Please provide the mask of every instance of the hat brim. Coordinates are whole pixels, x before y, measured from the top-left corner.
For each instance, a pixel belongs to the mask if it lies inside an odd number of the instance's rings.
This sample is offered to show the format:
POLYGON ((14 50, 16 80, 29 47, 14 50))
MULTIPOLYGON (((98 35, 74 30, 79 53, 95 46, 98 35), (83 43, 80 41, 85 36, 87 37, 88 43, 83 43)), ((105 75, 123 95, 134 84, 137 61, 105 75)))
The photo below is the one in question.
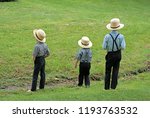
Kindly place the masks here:
POLYGON ((33 29, 33 34, 36 40, 40 42, 46 42, 46 38, 42 39, 44 40, 39 40, 37 36, 36 35, 37 29, 35 29, 34 31, 33 29))
POLYGON ((123 28, 124 26, 124 24, 120 24, 120 26, 116 28, 112 28, 110 23, 106 25, 106 28, 110 30, 119 30, 123 28))
POLYGON ((83 48, 91 48, 92 47, 92 43, 93 42, 89 41, 89 44, 85 46, 85 45, 82 44, 81 40, 79 40, 78 43, 79 46, 83 48))

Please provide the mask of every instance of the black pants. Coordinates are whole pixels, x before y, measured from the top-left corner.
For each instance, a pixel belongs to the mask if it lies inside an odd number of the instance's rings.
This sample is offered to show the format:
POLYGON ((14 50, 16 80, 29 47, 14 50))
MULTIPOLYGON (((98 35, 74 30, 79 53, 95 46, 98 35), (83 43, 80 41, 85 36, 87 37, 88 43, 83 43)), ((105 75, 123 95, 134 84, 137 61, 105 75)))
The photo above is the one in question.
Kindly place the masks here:
POLYGON ((91 65, 92 64, 88 63, 80 62, 79 69, 79 79, 78 77, 79 81, 78 86, 82 86, 83 84, 83 80, 85 80, 85 85, 86 87, 90 86, 90 81, 89 77, 91 65))
POLYGON ((119 69, 121 58, 121 51, 119 50, 120 51, 112 52, 108 52, 105 58, 106 59, 105 72, 105 88, 106 90, 111 88, 111 89, 115 89, 117 85, 118 81, 118 75, 119 69), (112 79, 110 82, 111 70, 112 72, 112 79))
POLYGON ((38 77, 39 71, 40 73, 40 78, 41 76, 40 81, 39 88, 42 89, 44 89, 45 81, 45 58, 43 57, 36 57, 34 64, 34 69, 32 83, 31 91, 36 91, 36 89, 38 77))

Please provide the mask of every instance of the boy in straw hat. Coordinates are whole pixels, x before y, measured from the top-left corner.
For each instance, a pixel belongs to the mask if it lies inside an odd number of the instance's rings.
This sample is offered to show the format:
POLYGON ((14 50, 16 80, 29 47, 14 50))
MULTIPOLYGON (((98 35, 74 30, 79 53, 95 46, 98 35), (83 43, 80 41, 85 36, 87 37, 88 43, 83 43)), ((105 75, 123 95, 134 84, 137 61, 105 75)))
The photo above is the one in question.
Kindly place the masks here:
POLYGON ((41 29, 35 29, 33 32, 34 38, 35 38, 37 42, 34 48, 33 53, 34 69, 33 74, 32 85, 31 90, 27 91, 29 92, 32 91, 36 91, 37 82, 39 71, 40 73, 40 78, 41 76, 40 80, 39 89, 44 89, 45 83, 45 58, 49 56, 50 52, 48 47, 45 42, 46 42, 46 36, 45 32, 41 29))
POLYGON ((75 68, 76 68, 79 61, 80 61, 79 68, 79 73, 78 82, 78 86, 82 86, 83 85, 83 81, 85 78, 85 85, 86 87, 90 87, 90 81, 89 77, 91 65, 92 53, 91 49, 90 48, 92 47, 92 43, 89 39, 88 37, 84 36, 78 41, 78 44, 82 49, 81 48, 77 55, 76 59, 77 59, 75 64, 75 68))
POLYGON ((121 59, 121 51, 123 48, 124 50, 126 45, 125 41, 124 36, 117 31, 124 27, 124 26, 125 25, 120 23, 120 19, 118 18, 114 18, 112 19, 111 20, 109 24, 107 24, 106 28, 112 31, 109 34, 105 35, 103 43, 103 49, 107 50, 107 54, 105 58, 106 59, 105 72, 105 85, 104 89, 107 90, 112 89, 116 89, 118 77, 119 67, 121 59), (111 70, 112 72, 112 80, 110 80, 111 70))

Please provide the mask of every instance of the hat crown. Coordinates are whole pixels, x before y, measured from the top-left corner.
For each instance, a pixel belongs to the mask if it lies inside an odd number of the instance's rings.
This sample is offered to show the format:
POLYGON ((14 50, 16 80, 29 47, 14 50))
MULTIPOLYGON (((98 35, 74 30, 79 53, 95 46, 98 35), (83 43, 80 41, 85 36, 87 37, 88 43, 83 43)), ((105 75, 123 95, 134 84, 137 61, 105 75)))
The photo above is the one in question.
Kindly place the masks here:
POLYGON ((40 29, 38 30, 37 30, 36 34, 38 39, 41 40, 43 40, 46 36, 45 32, 41 29, 40 29))
POLYGON ((110 25, 111 28, 116 28, 120 26, 120 19, 118 18, 113 18, 112 20, 111 18, 110 25))
POLYGON ((83 36, 78 42, 78 45, 83 48, 91 48, 92 47, 92 43, 88 37, 87 36, 83 36))
POLYGON ((84 45, 89 45, 89 41, 90 41, 88 37, 84 36, 83 36, 81 40, 81 43, 84 45))

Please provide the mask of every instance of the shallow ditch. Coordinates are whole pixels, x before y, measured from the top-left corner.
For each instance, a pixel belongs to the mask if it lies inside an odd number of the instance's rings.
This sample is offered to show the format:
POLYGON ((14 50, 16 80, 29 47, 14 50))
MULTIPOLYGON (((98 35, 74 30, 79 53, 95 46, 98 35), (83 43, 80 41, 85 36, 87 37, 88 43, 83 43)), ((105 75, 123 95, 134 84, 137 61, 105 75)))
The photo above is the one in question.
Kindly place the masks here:
MULTIPOLYGON (((74 87, 77 86, 77 77, 67 77, 59 75, 60 76, 55 76, 55 78, 54 79, 50 79, 46 81, 46 87, 49 88, 53 88, 57 87, 62 86, 74 87)), ((20 85, 13 85, 5 86, 5 85, 0 87, 0 89, 11 90, 19 90, 17 89, 23 90, 30 89, 31 83, 30 84, 31 80, 29 83, 29 78, 18 78, 18 80, 22 79, 20 80, 26 79, 24 80, 28 82, 25 82, 20 85)), ((137 75, 145 72, 150 72, 150 62, 148 62, 147 66, 142 68, 136 69, 138 70, 129 71, 124 73, 120 73, 119 77, 123 77, 124 78, 137 75)), ((91 76, 90 77, 92 81, 100 81, 104 79, 104 75, 102 74, 91 74, 91 76)))

